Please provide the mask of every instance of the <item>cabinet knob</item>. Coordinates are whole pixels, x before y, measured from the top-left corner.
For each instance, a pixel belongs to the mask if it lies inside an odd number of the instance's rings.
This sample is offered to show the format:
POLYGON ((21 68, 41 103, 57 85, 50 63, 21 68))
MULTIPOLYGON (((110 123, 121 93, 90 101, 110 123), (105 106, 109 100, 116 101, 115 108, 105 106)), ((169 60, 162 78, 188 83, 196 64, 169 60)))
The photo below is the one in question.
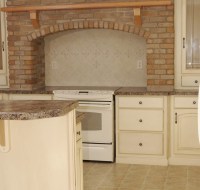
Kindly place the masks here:
POLYGON ((142 104, 142 101, 139 101, 139 104, 142 104))
POLYGON ((196 104, 196 101, 193 101, 193 104, 196 104))
POLYGON ((140 119, 139 118, 139 122, 142 122, 144 120, 140 119))
POLYGON ((197 84, 198 82, 198 80, 193 81, 197 84))
POLYGON ((80 135, 80 131, 79 132, 78 130, 77 135, 80 135))
POLYGON ((141 143, 139 143, 139 146, 143 146, 143 144, 141 143))

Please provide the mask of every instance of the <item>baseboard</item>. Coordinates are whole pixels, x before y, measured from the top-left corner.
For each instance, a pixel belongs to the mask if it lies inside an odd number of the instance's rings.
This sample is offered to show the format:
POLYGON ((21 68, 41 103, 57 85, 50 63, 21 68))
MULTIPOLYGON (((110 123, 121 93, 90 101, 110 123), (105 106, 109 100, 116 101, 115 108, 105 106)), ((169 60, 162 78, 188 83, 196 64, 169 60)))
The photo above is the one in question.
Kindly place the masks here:
POLYGON ((142 157, 116 157, 116 163, 132 164, 137 164, 152 165, 159 165, 166 166, 168 165, 168 161, 167 158, 158 158, 142 157))
POLYGON ((169 158, 169 165, 187 165, 196 166, 200 166, 200 159, 190 158, 176 158, 172 157, 174 158, 169 158))

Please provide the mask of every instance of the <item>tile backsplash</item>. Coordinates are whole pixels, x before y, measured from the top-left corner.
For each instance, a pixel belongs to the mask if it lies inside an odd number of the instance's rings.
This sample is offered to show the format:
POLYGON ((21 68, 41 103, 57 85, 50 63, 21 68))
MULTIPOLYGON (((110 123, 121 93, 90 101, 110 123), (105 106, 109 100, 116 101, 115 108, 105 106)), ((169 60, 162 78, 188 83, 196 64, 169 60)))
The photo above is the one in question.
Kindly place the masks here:
POLYGON ((101 29, 86 29, 82 30, 72 30, 58 33, 45 37, 45 82, 47 86, 146 86, 147 77, 146 64, 146 42, 144 38, 133 34, 120 31, 101 29))

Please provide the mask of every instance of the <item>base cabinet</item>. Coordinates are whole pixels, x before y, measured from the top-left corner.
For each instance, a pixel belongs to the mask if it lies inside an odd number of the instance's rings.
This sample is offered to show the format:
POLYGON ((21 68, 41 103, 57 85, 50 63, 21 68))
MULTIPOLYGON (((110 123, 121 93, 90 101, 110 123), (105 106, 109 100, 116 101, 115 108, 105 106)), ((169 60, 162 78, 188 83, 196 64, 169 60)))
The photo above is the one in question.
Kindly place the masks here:
POLYGON ((48 118, 29 120, 2 120, 1 125, 6 130, 1 130, 1 136, 4 131, 7 131, 4 136, 5 142, 0 141, 0 189, 5 190, 77 190, 75 182, 76 182, 76 175, 74 167, 76 158, 75 147, 75 127, 74 123, 75 119, 75 110, 73 110, 63 116, 48 118))
POLYGON ((167 97, 163 96, 116 96, 116 154, 116 162, 121 163, 144 164, 168 165, 167 158, 167 97))
POLYGON ((170 158, 169 160, 170 164, 191 165, 200 165, 200 146, 198 137, 197 110, 197 104, 198 106, 197 97, 195 96, 172 96, 171 99, 171 153, 170 158))

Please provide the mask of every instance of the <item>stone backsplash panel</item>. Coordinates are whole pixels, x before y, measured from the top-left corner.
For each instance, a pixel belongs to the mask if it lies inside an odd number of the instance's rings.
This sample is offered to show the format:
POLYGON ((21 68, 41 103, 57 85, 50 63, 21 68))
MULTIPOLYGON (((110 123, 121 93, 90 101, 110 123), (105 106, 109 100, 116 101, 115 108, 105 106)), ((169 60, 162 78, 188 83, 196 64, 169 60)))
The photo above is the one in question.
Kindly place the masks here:
POLYGON ((122 86, 120 87, 135 86, 146 87, 146 43, 144 38, 133 34, 120 31, 103 29, 87 29, 83 30, 79 29, 80 30, 70 30, 45 37, 45 82, 47 86, 122 86), (142 62, 142 68, 138 68, 138 62, 142 62))

